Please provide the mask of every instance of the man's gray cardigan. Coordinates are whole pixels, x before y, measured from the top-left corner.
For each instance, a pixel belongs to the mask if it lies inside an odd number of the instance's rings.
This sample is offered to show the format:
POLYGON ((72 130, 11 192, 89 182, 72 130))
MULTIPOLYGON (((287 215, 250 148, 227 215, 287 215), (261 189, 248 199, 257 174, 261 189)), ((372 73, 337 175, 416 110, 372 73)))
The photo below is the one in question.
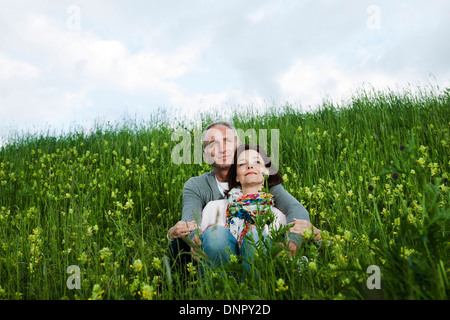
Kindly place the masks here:
MULTIPOLYGON (((200 226, 202 211, 208 202, 216 200, 224 199, 218 188, 215 176, 214 170, 189 179, 185 184, 183 190, 182 215, 182 221, 194 221, 200 226)), ((276 209, 277 208, 286 215, 287 223, 293 222, 293 218, 310 221, 309 214, 302 204, 286 191, 283 186, 280 184, 270 188, 269 191, 274 197, 276 209)), ((301 236, 290 232, 290 240, 301 243, 301 236)), ((189 237, 191 238, 195 235, 196 231, 192 231, 189 237)))

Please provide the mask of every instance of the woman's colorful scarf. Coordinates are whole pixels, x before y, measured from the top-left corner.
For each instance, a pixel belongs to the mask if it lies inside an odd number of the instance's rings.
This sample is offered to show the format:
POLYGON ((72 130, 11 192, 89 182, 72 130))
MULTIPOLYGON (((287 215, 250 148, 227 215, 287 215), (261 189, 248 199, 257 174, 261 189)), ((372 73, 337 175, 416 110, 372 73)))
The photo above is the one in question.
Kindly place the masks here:
POLYGON ((240 188, 233 188, 228 194, 228 204, 226 212, 226 226, 237 240, 239 245, 241 245, 245 235, 249 230, 251 225, 255 223, 255 218, 257 214, 264 214, 268 207, 268 205, 274 205, 273 194, 263 192, 255 194, 248 194, 244 196, 240 188))

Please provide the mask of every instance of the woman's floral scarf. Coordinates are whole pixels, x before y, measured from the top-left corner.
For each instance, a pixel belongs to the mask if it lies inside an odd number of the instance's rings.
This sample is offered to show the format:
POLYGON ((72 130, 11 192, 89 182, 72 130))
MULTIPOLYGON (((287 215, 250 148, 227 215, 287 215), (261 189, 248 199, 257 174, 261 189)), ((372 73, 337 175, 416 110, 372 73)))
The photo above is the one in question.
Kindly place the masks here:
POLYGON ((263 192, 255 194, 248 194, 243 196, 241 188, 233 188, 228 194, 228 204, 226 212, 226 226, 234 237, 237 239, 239 245, 241 245, 245 235, 249 230, 250 226, 255 223, 255 218, 258 213, 262 214, 266 213, 263 211, 268 207, 265 205, 274 205, 273 194, 263 192))

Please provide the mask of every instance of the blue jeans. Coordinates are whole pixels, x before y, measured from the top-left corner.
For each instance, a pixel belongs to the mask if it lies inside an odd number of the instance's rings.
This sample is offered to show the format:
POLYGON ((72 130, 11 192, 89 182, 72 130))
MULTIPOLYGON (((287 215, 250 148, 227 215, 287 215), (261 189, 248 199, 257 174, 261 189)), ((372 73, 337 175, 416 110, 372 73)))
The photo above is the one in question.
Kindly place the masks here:
MULTIPOLYGON (((251 261, 253 258, 256 250, 255 246, 251 243, 253 241, 255 245, 259 245, 260 240, 257 230, 250 230, 246 235, 240 247, 236 239, 229 231, 226 227, 220 226, 211 226, 201 235, 202 249, 209 258, 208 265, 212 267, 216 267, 222 264, 230 262, 230 255, 241 256, 244 258, 243 264, 246 271, 250 273, 250 266, 247 261, 251 261), (249 242, 249 238, 253 240, 249 242)), ((263 233, 263 238, 268 238, 267 234, 263 233)))

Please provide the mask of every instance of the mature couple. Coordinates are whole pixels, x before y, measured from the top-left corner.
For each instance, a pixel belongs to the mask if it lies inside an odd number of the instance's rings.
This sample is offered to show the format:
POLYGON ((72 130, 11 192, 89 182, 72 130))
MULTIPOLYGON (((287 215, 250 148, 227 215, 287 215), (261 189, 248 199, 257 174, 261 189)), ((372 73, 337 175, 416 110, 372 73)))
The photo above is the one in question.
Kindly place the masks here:
MULTIPOLYGON (((264 150, 258 146, 253 146, 241 144, 233 126, 226 122, 217 122, 208 126, 202 134, 205 159, 212 165, 213 170, 196 177, 190 178, 186 183, 183 190, 182 220, 169 229, 168 236, 171 241, 171 257, 181 257, 183 263, 190 260, 190 255, 181 255, 185 252, 196 254, 194 246, 189 246, 182 238, 187 237, 200 248, 206 254, 213 265, 228 262, 231 254, 243 256, 249 258, 255 250, 250 244, 250 238, 255 242, 259 241, 258 234, 255 229, 255 219, 258 214, 265 214, 261 209, 267 210, 269 204, 275 218, 270 227, 276 228, 286 224, 293 226, 289 229, 289 249, 294 255, 302 241, 305 229, 312 229, 318 239, 321 231, 311 225, 308 212, 298 201, 283 188, 281 175, 278 170, 271 162, 264 150), (270 190, 267 194, 262 190, 266 187, 270 190), (264 183, 267 176, 267 187, 264 183)), ((265 234, 271 233, 268 225, 265 229, 265 234)))

